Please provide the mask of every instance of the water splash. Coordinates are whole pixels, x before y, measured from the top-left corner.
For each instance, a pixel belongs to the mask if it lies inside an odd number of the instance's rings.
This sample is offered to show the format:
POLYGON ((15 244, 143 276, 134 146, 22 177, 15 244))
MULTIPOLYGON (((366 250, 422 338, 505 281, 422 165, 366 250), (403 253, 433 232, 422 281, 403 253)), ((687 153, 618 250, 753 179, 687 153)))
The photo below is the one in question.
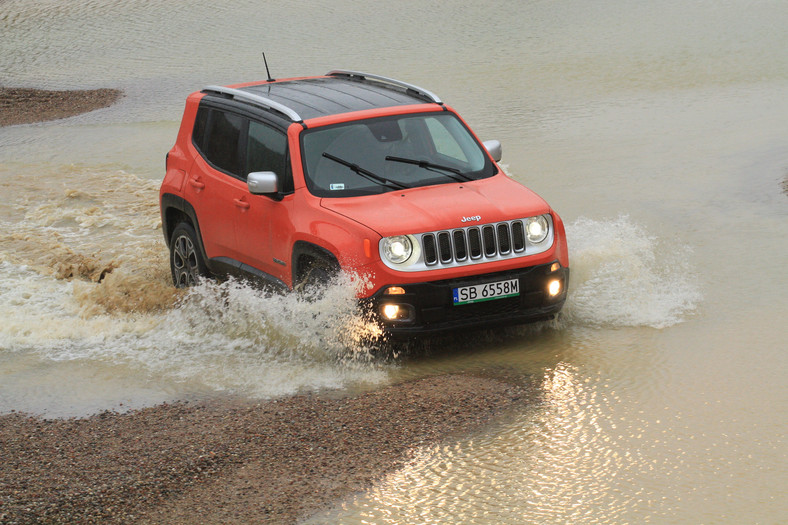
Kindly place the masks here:
POLYGON ((694 278, 690 260, 691 249, 672 240, 663 240, 649 235, 644 228, 634 223, 626 215, 607 221, 581 218, 566 227, 570 249, 572 270, 569 296, 564 312, 569 321, 596 326, 645 326, 663 328, 682 322, 686 316, 695 310, 702 296, 694 278))
MULTIPOLYGON (((178 397, 178 392, 230 392, 253 397, 269 397, 322 388, 345 388, 353 385, 385 381, 392 365, 373 356, 379 345, 380 329, 356 303, 356 287, 365 285, 361 279, 344 276, 315 298, 295 293, 271 294, 237 280, 207 281, 187 291, 177 291, 171 286, 166 249, 161 236, 157 203, 158 184, 119 170, 77 167, 57 168, 59 184, 25 184, 16 173, 0 170, 13 192, 0 209, 4 234, 0 236, 0 315, 4 320, 0 333, 0 370, 13 359, 34 367, 62 363, 64 372, 52 367, 52 385, 68 385, 75 365, 91 370, 102 367, 157 385, 178 397)), ((597 326, 650 326, 661 328, 680 321, 695 308, 700 293, 693 287, 686 257, 674 246, 661 250, 661 242, 623 216, 613 221, 578 220, 568 227, 572 264, 572 279, 565 317, 569 322, 597 326)), ((117 387, 109 383, 95 396, 112 398, 110 390, 117 387)), ((12 376, 5 376, 3 388, 14 389, 12 376)))
POLYGON ((328 287, 320 298, 309 298, 296 293, 272 294, 235 280, 220 282, 207 280, 184 294, 173 308, 161 312, 96 314, 87 316, 73 293, 73 288, 102 284, 56 280, 29 269, 0 262, 0 280, 15 292, 3 295, 0 310, 6 321, 0 334, 0 359, 6 353, 23 354, 41 363, 63 362, 82 363, 90 367, 104 365, 119 366, 135 377, 147 377, 156 384, 170 385, 169 390, 224 392, 264 398, 323 388, 343 388, 354 384, 377 383, 386 379, 388 365, 375 358, 375 342, 381 331, 356 304, 354 287, 344 279, 328 287))
POLYGON ((322 361, 335 361, 365 359, 371 348, 364 343, 376 340, 381 334, 380 328, 359 307, 356 300, 356 288, 349 277, 342 275, 318 295, 304 295, 293 292, 283 294, 271 293, 235 279, 219 282, 208 280, 189 290, 177 307, 167 313, 165 323, 172 328, 170 334, 196 342, 210 338, 220 338, 226 345, 247 346, 262 349, 271 357, 279 359, 300 359, 307 358, 322 361))
MULTIPOLYGON (((385 366, 372 355, 380 329, 357 307, 354 286, 363 286, 361 279, 340 278, 318 298, 295 294, 273 295, 238 281, 207 281, 186 292, 172 287, 158 209, 158 183, 112 168, 69 166, 39 166, 39 177, 30 178, 24 171, 0 168, 0 179, 11 192, 0 206, 0 288, 0 315, 4 320, 0 332, 0 372, 6 372, 0 394, 24 387, 26 372, 12 372, 13 362, 50 370, 53 375, 46 388, 58 390, 49 398, 78 399, 79 385, 71 385, 75 365, 89 371, 111 366, 116 374, 137 378, 178 397, 178 392, 231 392, 254 397, 268 397, 321 388, 339 388, 386 379, 385 366)), ((95 391, 97 397, 116 398, 113 381, 95 391)))
MULTIPOLYGON (((320 298, 305 297, 297 293, 273 294, 234 280, 218 283, 207 281, 189 291, 176 308, 168 312, 159 327, 146 336, 146 340, 160 349, 165 344, 169 349, 162 355, 165 359, 179 363, 172 372, 175 377, 186 379, 198 377, 213 389, 239 391, 250 395, 266 396, 292 393, 305 388, 337 388, 358 382, 378 382, 385 377, 382 366, 374 357, 374 343, 381 330, 357 306, 354 287, 342 279, 327 288, 320 298)), ((171 366, 165 363, 160 368, 167 371, 171 366)))
POLYGON ((75 282, 73 292, 86 316, 107 313, 160 311, 171 307, 178 297, 171 286, 166 251, 161 234, 158 206, 158 183, 115 169, 90 168, 78 166, 36 167, 37 177, 31 177, 24 170, 0 169, 0 179, 9 189, 7 207, 0 212, 0 260, 31 268, 45 275, 75 282))

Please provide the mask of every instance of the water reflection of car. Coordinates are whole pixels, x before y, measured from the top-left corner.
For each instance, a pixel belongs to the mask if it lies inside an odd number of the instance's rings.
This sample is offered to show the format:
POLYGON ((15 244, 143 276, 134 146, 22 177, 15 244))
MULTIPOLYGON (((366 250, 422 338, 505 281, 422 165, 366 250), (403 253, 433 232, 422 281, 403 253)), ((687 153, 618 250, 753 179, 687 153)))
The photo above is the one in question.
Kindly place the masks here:
POLYGON ((386 331, 395 336, 538 321, 554 317, 565 301, 569 274, 567 245, 562 221, 543 199, 502 172, 496 163, 502 156, 498 141, 480 142, 460 116, 430 91, 395 80, 359 72, 333 71, 324 76, 257 82, 227 87, 211 86, 188 96, 176 144, 168 153, 160 197, 163 231, 169 247, 174 285, 189 286, 202 276, 230 274, 256 278, 282 289, 319 286, 341 270, 362 277, 366 283, 358 298, 371 307, 386 331))

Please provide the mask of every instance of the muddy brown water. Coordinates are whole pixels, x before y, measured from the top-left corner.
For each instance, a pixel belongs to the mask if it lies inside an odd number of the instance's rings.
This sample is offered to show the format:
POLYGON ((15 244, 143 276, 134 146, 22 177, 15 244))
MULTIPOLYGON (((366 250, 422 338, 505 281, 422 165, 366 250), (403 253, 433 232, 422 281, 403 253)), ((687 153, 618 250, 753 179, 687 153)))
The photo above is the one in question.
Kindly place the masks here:
POLYGON ((419 451, 413 462, 365 492, 312 519, 314 523, 775 523, 786 520, 786 351, 788 347, 788 196, 784 193, 788 166, 788 4, 738 1, 625 4, 613 1, 400 3, 310 2, 238 2, 226 7, 211 3, 7 1, 0 3, 0 68, 3 85, 52 89, 120 88, 126 96, 115 106, 61 121, 0 128, 0 411, 22 410, 55 418, 232 392, 251 397, 271 397, 302 391, 354 392, 410 378, 451 371, 503 372, 535 385, 538 394, 530 407, 443 447, 419 451), (183 295, 171 289, 156 200, 166 153, 174 141, 186 94, 207 85, 264 79, 263 49, 276 78, 319 73, 340 67, 394 76, 434 91, 462 114, 482 138, 502 140, 506 171, 545 197, 567 222, 572 266, 571 295, 560 322, 427 343, 417 353, 392 360, 371 359, 364 336, 376 330, 353 310, 352 289, 339 284, 321 301, 307 304, 291 296, 269 297, 237 283, 209 284, 183 295))

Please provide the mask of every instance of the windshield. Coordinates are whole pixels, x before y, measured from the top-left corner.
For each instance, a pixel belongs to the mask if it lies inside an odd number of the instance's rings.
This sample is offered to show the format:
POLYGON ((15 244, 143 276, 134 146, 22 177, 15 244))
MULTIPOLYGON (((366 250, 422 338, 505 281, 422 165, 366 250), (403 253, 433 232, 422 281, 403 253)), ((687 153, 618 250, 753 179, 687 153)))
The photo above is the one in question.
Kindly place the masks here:
POLYGON ((420 186, 461 182, 488 177, 496 173, 495 167, 482 147, 454 114, 446 112, 402 115, 357 121, 305 131, 302 136, 302 146, 307 186, 312 194, 323 197, 343 197, 372 194, 420 186))

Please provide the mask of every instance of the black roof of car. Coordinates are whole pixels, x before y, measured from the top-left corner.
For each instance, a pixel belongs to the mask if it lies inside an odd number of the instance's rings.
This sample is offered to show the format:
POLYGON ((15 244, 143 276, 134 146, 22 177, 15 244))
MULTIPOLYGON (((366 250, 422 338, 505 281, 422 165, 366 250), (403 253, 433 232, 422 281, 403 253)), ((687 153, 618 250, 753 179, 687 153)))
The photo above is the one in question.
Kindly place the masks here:
POLYGON ((247 103, 282 113, 295 122, 313 118, 356 111, 396 106, 429 103, 443 104, 441 100, 434 94, 422 88, 393 79, 364 73, 348 71, 332 71, 325 76, 279 81, 268 81, 236 89, 217 86, 210 86, 202 90, 207 93, 217 93, 247 103))

